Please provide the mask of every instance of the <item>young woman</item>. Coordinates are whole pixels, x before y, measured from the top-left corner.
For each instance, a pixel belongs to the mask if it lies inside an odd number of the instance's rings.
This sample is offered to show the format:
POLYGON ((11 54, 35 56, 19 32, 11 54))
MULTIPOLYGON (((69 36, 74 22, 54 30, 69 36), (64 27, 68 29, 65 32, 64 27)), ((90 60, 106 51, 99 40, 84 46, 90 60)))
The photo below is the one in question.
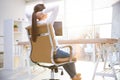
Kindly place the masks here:
MULTIPOLYGON (((32 36, 33 41, 36 41, 35 35, 37 23, 38 24, 48 23, 53 24, 57 16, 58 12, 58 6, 51 7, 47 8, 43 5, 45 4, 38 4, 34 7, 34 11, 32 15, 32 30, 34 34, 33 36, 32 34, 33 38, 32 36)), ((63 67, 67 72, 70 76, 72 80, 81 80, 80 74, 78 74, 76 73, 75 64, 73 63, 70 63, 63 65, 63 67)), ((58 49, 57 48, 57 52, 55 56, 56 61, 59 57, 59 59, 63 58, 65 58, 61 60, 65 61, 68 61, 69 60, 69 56, 71 56, 66 52, 62 50, 58 49)), ((76 61, 75 60, 77 59, 73 57, 72 60, 76 61)))

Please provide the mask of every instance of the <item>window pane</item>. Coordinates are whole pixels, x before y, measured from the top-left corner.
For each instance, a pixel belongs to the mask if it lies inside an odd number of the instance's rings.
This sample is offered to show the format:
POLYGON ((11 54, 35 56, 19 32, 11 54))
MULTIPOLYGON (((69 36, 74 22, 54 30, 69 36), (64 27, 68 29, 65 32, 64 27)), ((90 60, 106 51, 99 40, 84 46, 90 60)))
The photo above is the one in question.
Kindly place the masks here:
POLYGON ((65 17, 66 25, 69 26, 76 25, 74 26, 78 25, 76 26, 81 25, 87 25, 91 23, 91 0, 73 0, 75 1, 71 0, 65 0, 65 17))
POLYGON ((112 8, 110 7, 111 8, 107 8, 99 9, 94 11, 94 18, 93 21, 94 19, 94 24, 100 24, 107 23, 111 23, 112 21, 112 8))

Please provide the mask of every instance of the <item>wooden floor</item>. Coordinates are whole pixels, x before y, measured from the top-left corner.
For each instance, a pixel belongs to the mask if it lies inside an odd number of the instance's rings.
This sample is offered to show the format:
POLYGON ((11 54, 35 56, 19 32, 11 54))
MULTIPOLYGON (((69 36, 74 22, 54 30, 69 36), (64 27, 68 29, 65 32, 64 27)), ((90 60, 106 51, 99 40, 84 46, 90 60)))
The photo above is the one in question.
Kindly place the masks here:
MULTIPOLYGON (((28 73, 27 69, 22 69, 11 71, 13 70, 6 70, 2 68, 0 68, 0 80, 48 80, 49 77, 50 79, 50 70, 48 69, 43 68, 36 66, 35 66, 31 68, 31 74, 28 73)), ((75 63, 76 67, 76 71, 79 73, 81 73, 82 80, 92 80, 92 76, 94 71, 94 67, 95 63, 94 62, 82 61, 78 61, 75 63)), ((59 73, 55 74, 55 77, 60 79, 61 80, 70 80, 70 78, 68 74, 64 71, 64 75, 62 77, 60 74, 60 70, 59 73)), ((115 80, 114 78, 110 77, 106 77, 104 78, 100 76, 96 76, 95 79, 96 80, 115 80)), ((117 73, 118 80, 120 80, 120 72, 117 73)))

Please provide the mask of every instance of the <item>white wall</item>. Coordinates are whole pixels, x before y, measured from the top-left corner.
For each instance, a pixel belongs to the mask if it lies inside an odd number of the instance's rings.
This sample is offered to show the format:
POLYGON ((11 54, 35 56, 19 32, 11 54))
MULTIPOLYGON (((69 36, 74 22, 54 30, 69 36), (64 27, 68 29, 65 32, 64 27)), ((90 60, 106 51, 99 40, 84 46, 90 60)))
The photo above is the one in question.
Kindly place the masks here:
MULTIPOLYGON (((4 36, 3 32, 4 24, 3 24, 5 19, 19 19, 17 18, 23 19, 25 16, 24 12, 25 14, 25 1, 23 0, 0 0, 0 36, 2 36, 4 36)), ((0 44, 3 44, 4 42, 3 41, 3 37, 2 38, 0 37, 0 44)), ((3 51, 3 47, 1 47, 1 45, 0 46, 0 52, 3 51)))
POLYGON ((113 10, 112 23, 112 37, 116 38, 120 38, 120 0, 119 2, 113 5, 113 10))

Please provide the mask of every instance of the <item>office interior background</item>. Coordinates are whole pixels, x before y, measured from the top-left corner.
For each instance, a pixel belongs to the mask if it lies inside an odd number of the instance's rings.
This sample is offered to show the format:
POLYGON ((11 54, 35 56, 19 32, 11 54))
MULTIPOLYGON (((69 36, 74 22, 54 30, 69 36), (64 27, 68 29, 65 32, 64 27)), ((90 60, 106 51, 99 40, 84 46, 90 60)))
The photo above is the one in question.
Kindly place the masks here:
MULTIPOLYGON (((15 35, 16 37, 15 41, 13 38, 13 43, 15 43, 23 41, 28 41, 26 32, 25 27, 26 27, 30 24, 28 21, 26 16, 32 13, 34 5, 38 3, 40 3, 44 2, 46 6, 53 5, 59 5, 59 12, 56 21, 61 21, 62 23, 63 36, 57 36, 57 38, 61 40, 64 39, 85 39, 104 38, 115 38, 119 39, 120 37, 120 1, 118 0, 1 0, 0 5, 0 67, 3 68, 7 64, 6 61, 7 61, 4 53, 6 49, 4 48, 5 44, 4 40, 6 31, 7 31, 11 28, 5 27, 6 23, 6 20, 9 20, 15 22, 16 24, 20 22, 20 31, 22 31, 22 33, 18 33, 16 36, 14 33, 11 35, 15 35), (16 38, 21 34, 22 34, 22 38, 16 38), (22 22, 22 26, 21 24, 22 22)), ((77 53, 77 58, 78 60, 87 61, 95 61, 93 56, 94 46, 95 45, 87 44, 73 44, 74 52, 75 53, 77 53)), ((8 25, 14 26, 14 24, 10 24, 8 25)), ((7 44, 10 45, 11 45, 9 41, 7 44)), ((12 52, 11 55, 14 55, 12 52)))

